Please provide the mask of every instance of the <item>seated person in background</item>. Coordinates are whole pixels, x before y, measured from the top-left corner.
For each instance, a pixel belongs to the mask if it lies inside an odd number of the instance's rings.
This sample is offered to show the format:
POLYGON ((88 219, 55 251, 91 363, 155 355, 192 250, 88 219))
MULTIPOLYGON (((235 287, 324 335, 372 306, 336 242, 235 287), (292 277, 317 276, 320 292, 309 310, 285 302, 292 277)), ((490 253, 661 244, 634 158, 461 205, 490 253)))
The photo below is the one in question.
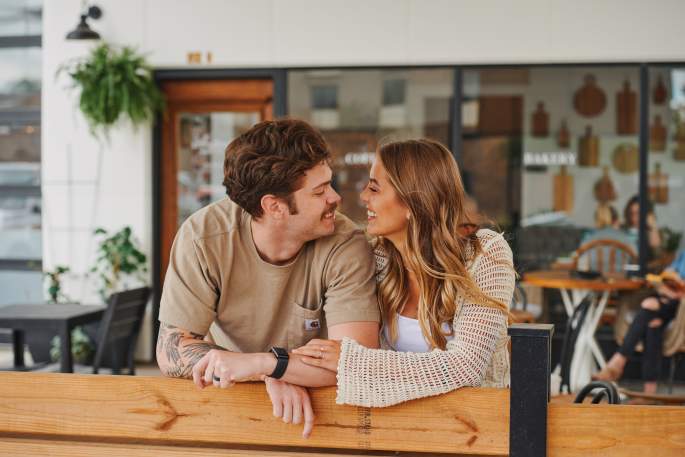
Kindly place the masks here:
MULTIPOLYGON (((581 239, 580 246, 592 241, 609 239, 620 242, 633 249, 633 253, 637 256, 638 244, 637 232, 634 234, 626 230, 620 228, 620 223, 617 210, 613 206, 607 205, 600 205, 595 212, 595 222, 597 229, 587 231, 581 239)), ((582 270, 611 271, 622 273, 623 271, 621 260, 617 255, 615 259, 615 264, 611 269, 606 263, 611 258, 608 254, 604 256, 604 265, 597 265, 598 260, 588 254, 580 258, 578 269, 582 270)))
MULTIPOLYGON (((646 221, 649 252, 648 260, 653 260, 658 258, 661 253, 661 246, 662 242, 658 226, 657 226, 653 203, 649 201, 647 203, 647 221, 646 221)), ((622 228, 630 233, 637 240, 638 236, 640 216, 640 209, 639 198, 636 194, 627 202, 624 211, 624 223, 622 228)))
POLYGON ((605 368, 593 376, 594 380, 613 381, 620 379, 628 359, 632 354, 639 341, 644 341, 644 351, 642 361, 642 368, 645 393, 650 394, 656 393, 658 372, 661 362, 664 331, 670 321, 674 318, 682 300, 685 296, 685 251, 681 251, 671 265, 659 276, 655 276, 656 281, 654 293, 642 300, 639 311, 632 322, 621 346, 608 362, 605 368))

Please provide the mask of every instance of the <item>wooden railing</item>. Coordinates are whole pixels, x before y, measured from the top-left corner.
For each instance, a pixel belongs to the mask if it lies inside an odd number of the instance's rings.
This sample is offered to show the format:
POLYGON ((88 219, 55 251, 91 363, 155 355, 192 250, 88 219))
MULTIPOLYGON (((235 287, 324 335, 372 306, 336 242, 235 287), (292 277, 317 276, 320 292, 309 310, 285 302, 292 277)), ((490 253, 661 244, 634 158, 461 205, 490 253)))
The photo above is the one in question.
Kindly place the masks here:
POLYGON ((512 327, 512 389, 463 388, 445 395, 418 400, 387 408, 369 408, 335 405, 335 388, 310 389, 316 420, 314 431, 308 441, 301 437, 301 426, 286 424, 273 416, 270 402, 261 383, 241 384, 226 390, 211 388, 199 390, 190 381, 155 377, 104 376, 6 372, 0 373, 0 456, 75 456, 105 455, 142 456, 265 456, 276 457, 350 455, 391 455, 421 452, 458 455, 521 456, 605 456, 632 455, 685 456, 685 408, 548 404, 550 326, 533 325, 512 327))

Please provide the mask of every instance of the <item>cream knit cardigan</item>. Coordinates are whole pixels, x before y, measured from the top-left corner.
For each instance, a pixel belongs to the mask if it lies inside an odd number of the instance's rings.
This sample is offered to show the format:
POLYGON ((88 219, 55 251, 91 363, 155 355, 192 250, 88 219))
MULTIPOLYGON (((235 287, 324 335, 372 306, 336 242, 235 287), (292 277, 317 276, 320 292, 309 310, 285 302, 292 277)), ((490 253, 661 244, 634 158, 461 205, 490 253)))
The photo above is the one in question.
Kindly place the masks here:
MULTIPOLYGON (((384 407, 414 399, 441 394, 466 386, 507 387, 509 383, 509 363, 507 327, 506 317, 498 310, 468 301, 461 295, 453 322, 454 338, 447 342, 446 350, 435 349, 424 353, 397 352, 387 349, 387 343, 382 344, 383 349, 368 349, 348 338, 343 338, 338 368, 337 403, 373 407, 384 407)), ((484 251, 470 263, 468 270, 477 286, 487 295, 508 305, 511 301, 516 281, 511 250, 502 235, 483 228, 476 233, 484 251)), ((376 251, 377 277, 384 276, 387 259, 382 252, 376 251)))

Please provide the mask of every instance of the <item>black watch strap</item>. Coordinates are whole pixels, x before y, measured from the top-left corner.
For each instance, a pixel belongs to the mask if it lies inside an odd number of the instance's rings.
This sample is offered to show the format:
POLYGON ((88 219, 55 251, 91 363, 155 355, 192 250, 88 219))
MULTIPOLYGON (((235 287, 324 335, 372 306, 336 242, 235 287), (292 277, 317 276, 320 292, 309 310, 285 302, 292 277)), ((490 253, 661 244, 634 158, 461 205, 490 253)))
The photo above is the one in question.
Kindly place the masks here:
POLYGON ((271 347, 270 351, 273 353, 276 358, 276 365, 274 370, 269 377, 276 379, 280 379, 285 373, 288 365, 289 360, 289 356, 288 352, 284 348, 278 347, 271 347))

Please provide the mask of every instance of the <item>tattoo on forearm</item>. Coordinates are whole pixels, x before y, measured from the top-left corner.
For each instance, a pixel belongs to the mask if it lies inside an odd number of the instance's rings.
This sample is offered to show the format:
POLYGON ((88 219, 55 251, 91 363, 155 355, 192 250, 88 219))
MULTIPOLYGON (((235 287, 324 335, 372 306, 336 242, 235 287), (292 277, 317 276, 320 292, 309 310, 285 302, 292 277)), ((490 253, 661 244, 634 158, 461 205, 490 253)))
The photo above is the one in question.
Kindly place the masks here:
POLYGON ((157 346, 157 356, 160 361, 164 365, 167 376, 174 377, 188 378, 192 377, 192 369, 197 362, 212 349, 224 349, 217 345, 203 341, 203 335, 191 332, 186 332, 174 326, 161 323, 157 346), (192 338, 200 341, 183 344, 182 339, 192 338))

